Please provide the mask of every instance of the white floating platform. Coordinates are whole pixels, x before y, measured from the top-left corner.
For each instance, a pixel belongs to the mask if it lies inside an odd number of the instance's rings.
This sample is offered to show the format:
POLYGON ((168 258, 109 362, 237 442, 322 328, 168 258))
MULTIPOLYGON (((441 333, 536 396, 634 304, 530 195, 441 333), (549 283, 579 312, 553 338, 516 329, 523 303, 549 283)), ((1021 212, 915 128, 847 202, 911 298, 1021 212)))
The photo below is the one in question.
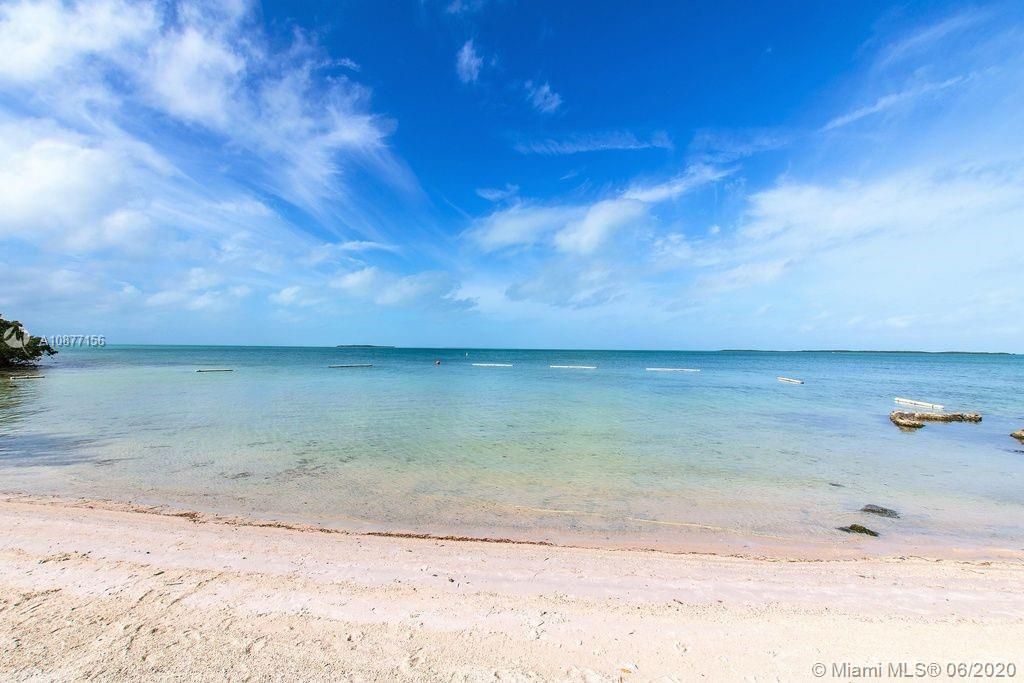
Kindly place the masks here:
POLYGON ((700 369, 684 368, 671 368, 653 367, 649 367, 644 369, 649 372, 700 372, 700 369))
POLYGON ((936 410, 941 410, 945 407, 943 405, 909 399, 906 398, 896 397, 893 402, 900 404, 925 408, 936 410))
POLYGON ((482 367, 513 367, 513 364, 501 363, 472 363, 471 366, 482 367))
POLYGON ((801 385, 805 382, 802 380, 791 378, 781 376, 777 376, 777 380, 784 383, 797 384, 801 385))
POLYGON ((364 368, 373 367, 373 364, 337 364, 333 365, 329 365, 328 368, 364 368))
POLYGON ((586 369, 590 370, 597 369, 597 366, 581 365, 549 365, 550 368, 559 369, 586 369))
POLYGON ((233 372, 233 369, 221 369, 197 369, 196 372, 198 373, 221 372, 233 372))

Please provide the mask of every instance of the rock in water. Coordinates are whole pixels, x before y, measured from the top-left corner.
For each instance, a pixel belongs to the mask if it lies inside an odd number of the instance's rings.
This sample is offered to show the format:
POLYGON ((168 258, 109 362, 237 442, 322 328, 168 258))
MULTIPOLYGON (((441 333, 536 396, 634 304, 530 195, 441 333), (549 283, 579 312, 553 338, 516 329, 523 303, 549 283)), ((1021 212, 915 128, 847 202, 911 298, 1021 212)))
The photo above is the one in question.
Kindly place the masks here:
POLYGON ((861 508, 861 511, 889 518, 899 518, 900 514, 895 510, 872 504, 868 504, 861 508))
POLYGON ((878 537, 879 533, 872 530, 859 524, 852 524, 845 527, 838 527, 838 530, 848 533, 856 533, 863 534, 874 537, 878 537))
POLYGON ((893 411, 890 415, 890 419, 895 425, 904 430, 918 429, 924 427, 924 422, 912 419, 909 417, 910 413, 905 413, 898 411, 893 411))
POLYGON ((920 412, 892 411, 890 415, 890 420, 899 427, 903 429, 917 429, 923 427, 925 422, 965 422, 980 423, 983 419, 979 413, 942 413, 920 412))
POLYGON ((1011 434, 1012 437, 1021 441, 1024 442, 1024 429, 1021 429, 1011 434))

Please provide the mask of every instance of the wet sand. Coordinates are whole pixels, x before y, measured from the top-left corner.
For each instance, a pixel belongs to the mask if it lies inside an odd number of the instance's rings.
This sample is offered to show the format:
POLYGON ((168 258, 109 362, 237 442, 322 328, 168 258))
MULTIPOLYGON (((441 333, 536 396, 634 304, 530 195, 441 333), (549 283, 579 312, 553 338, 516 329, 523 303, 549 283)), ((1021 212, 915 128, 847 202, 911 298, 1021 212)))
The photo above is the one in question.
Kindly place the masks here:
POLYGON ((975 561, 904 558, 805 560, 561 547, 541 545, 323 532, 316 529, 210 517, 195 512, 13 496, 0 501, 0 678, 5 680, 156 679, 221 680, 689 680, 814 680, 813 665, 824 663, 832 680, 832 664, 1015 662, 1024 671, 1024 560, 975 561))

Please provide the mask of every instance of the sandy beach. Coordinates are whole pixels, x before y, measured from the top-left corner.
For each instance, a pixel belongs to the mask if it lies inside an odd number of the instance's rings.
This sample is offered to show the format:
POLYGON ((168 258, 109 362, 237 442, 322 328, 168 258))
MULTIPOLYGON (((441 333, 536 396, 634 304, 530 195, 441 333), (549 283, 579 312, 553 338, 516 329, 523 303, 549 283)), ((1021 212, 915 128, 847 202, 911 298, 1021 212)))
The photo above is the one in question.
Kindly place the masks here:
POLYGON ((1015 662, 1019 667, 1024 630, 1024 563, 898 558, 807 561, 333 533, 209 517, 193 512, 13 495, 0 502, 0 678, 7 680, 224 680, 752 680, 815 680, 815 664, 825 664, 825 680, 849 680, 839 667, 907 663, 1015 662))

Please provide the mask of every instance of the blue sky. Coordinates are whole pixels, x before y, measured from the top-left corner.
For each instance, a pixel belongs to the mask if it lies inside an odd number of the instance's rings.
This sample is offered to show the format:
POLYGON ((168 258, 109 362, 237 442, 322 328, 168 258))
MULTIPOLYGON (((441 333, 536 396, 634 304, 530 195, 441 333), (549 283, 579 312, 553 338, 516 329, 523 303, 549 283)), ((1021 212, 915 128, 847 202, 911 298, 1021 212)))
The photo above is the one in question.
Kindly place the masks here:
POLYGON ((294 3, 72 2, 0 1, 0 313, 23 320, 36 333, 105 334, 111 342, 618 348, 827 348, 1024 350, 1024 5, 1000 4, 771 3, 536 3, 490 0, 294 3))

